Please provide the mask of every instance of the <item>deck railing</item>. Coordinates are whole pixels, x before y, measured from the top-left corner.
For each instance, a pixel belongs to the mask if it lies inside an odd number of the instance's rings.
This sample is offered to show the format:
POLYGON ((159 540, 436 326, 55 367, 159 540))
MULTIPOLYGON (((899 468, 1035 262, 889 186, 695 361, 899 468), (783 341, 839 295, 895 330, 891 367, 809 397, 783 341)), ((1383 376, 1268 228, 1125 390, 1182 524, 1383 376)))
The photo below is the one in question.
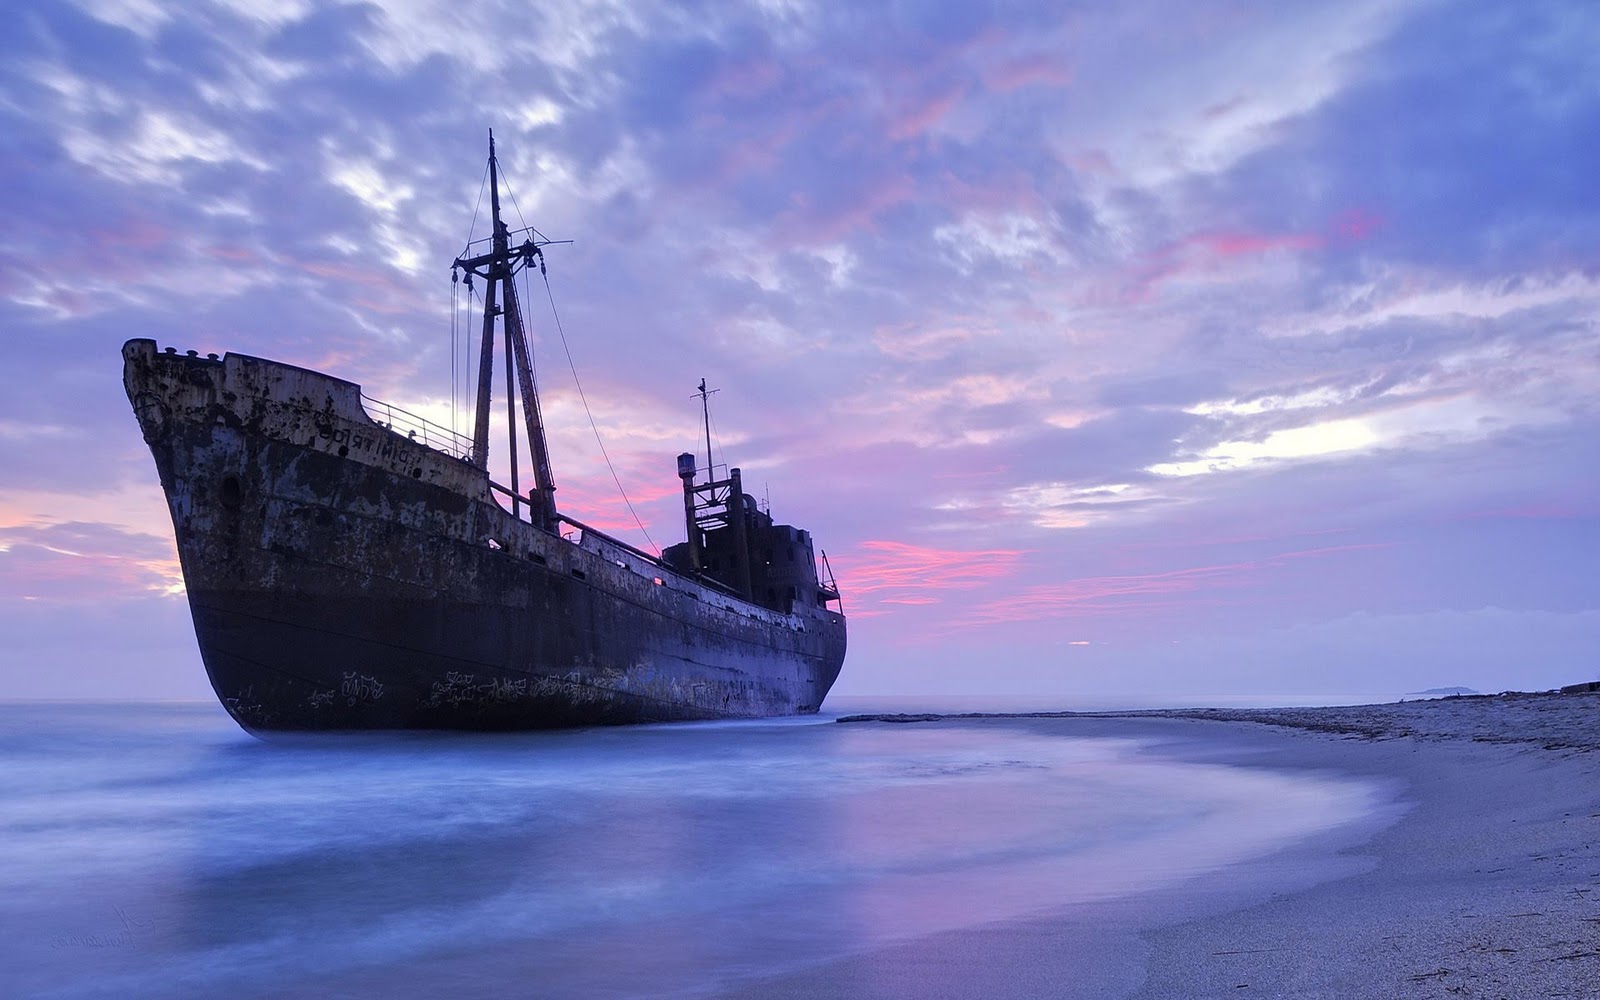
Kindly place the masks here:
POLYGON ((363 392, 361 398, 369 416, 377 422, 392 430, 428 447, 467 461, 472 459, 473 443, 470 437, 431 422, 402 408, 370 396, 363 392))

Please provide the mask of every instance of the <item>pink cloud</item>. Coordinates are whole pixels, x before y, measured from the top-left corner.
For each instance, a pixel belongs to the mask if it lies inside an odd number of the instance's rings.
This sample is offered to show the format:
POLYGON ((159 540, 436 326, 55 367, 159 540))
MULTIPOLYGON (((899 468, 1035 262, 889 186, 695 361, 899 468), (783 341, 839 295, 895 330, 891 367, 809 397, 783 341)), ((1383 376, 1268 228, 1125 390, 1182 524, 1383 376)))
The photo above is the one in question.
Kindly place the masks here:
POLYGON ((1024 171, 1015 169, 997 169, 982 176, 981 181, 976 183, 947 172, 940 176, 938 198, 940 205, 952 215, 958 216, 964 212, 996 212, 1008 210, 1032 211, 1039 208, 1042 202, 1032 177, 1024 171))
MULTIPOLYGON (((681 490, 674 482, 671 486, 639 485, 645 481, 638 476, 628 476, 623 480, 628 483, 627 496, 639 518, 635 520, 613 485, 602 475, 590 483, 561 478, 558 470, 556 500, 561 512, 606 533, 645 549, 650 548, 639 535, 639 520, 656 545, 664 548, 682 539, 681 517, 662 522, 651 515, 663 509, 663 500, 681 497, 681 490)), ((519 484, 526 493, 528 483, 519 484)), ((675 515, 679 513, 681 506, 672 510, 675 515)))
POLYGON ((1072 85, 1075 75, 1071 67, 1064 65, 1061 57, 1044 54, 1038 54, 1021 57, 998 64, 983 74, 984 85, 989 89, 998 92, 1007 92, 1035 85, 1062 87, 1072 85))
POLYGON ((965 96, 964 88, 956 87, 916 102, 900 110, 887 124, 886 133, 891 140, 902 141, 920 137, 940 123, 960 101, 965 96))
POLYGON ((1108 154, 1104 150, 1094 149, 1080 152, 1071 156, 1068 160, 1068 165, 1080 172, 1101 175, 1108 175, 1115 172, 1114 166, 1108 154))
POLYGON ((768 172, 783 167, 782 154, 797 138, 827 127, 829 122, 850 113, 853 105, 841 98, 831 98, 806 105, 786 107, 781 114, 765 114, 754 118, 718 103, 699 112, 694 123, 695 132, 716 136, 715 149, 723 150, 715 168, 685 182, 685 190, 701 193, 715 193, 724 185, 746 174, 768 172), (735 121, 744 130, 741 134, 734 127, 735 121))
POLYGON ((295 263, 304 273, 338 282, 356 291, 351 301, 357 309, 384 315, 400 315, 430 310, 431 305, 421 300, 410 286, 399 282, 391 272, 383 269, 339 261, 304 261, 295 263))
POLYGON ((213 258, 230 262, 254 264, 263 262, 261 256, 254 250, 246 247, 215 245, 207 248, 205 253, 213 258))
POLYGON ((64 603, 96 602, 147 595, 151 592, 170 593, 182 581, 175 547, 171 540, 127 532, 101 524, 29 524, 0 529, 0 600, 64 603))
POLYGON ((1089 612, 1100 616, 1192 604, 1194 599, 1180 595, 1197 595, 1219 589, 1260 586, 1273 571, 1292 561, 1327 557, 1351 552, 1391 548, 1387 543, 1335 546, 1291 552, 1254 560, 1146 574, 1093 577, 1059 583, 1032 586, 1015 595, 979 604, 968 618, 969 624, 994 624, 1063 617, 1089 612))
MULTIPOLYGON (((801 130, 802 123, 792 119, 773 122, 766 132, 730 144, 712 173, 711 182, 700 186, 702 190, 710 190, 746 175, 774 169, 781 165, 781 154, 794 140, 801 130)), ((711 131, 706 122, 702 124, 703 130, 711 131)))
POLYGON ((902 323, 891 326, 880 326, 872 332, 873 344, 885 355, 904 361, 935 361, 946 357, 974 339, 971 331, 961 324, 931 328, 918 324, 902 323))
POLYGON ((857 551, 831 558, 835 571, 849 598, 858 602, 866 599, 871 614, 873 604, 926 605, 940 602, 937 592, 980 588, 1012 575, 1023 552, 1019 550, 949 550, 884 540, 871 540, 862 543, 857 551))
POLYGON ((838 241, 856 231, 874 228, 876 217, 890 209, 911 201, 916 192, 916 185, 908 175, 898 173, 880 177, 857 192, 845 203, 825 209, 816 207, 808 193, 798 192, 791 198, 792 209, 783 214, 775 230, 775 244, 783 248, 796 244, 826 244, 838 241))
POLYGON ((146 219, 135 218, 123 222, 114 228, 95 229, 90 233, 92 241, 103 247, 123 247, 141 250, 149 250, 170 244, 174 235, 170 229, 146 219))
POLYGON ((717 99, 746 100, 767 93, 776 87, 785 78, 785 69, 782 63, 765 57, 752 57, 728 63, 720 67, 704 88, 704 96, 717 99))
POLYGON ((1311 233, 1269 234, 1238 233, 1205 233, 1190 237, 1187 242, 1189 246, 1213 253, 1222 257, 1264 253, 1282 249, 1309 249, 1321 246, 1325 243, 1325 238, 1319 234, 1311 233))
POLYGON ((1244 97, 1237 97, 1230 100, 1211 105, 1202 112, 1202 116, 1209 120, 1215 120, 1225 117, 1235 111, 1249 103, 1244 97))
POLYGON ((1211 231, 1192 234, 1180 240, 1160 246, 1148 253, 1131 268, 1120 297, 1124 301, 1145 301, 1167 280, 1183 275, 1218 271, 1234 258, 1284 251, 1299 251, 1319 248, 1327 244, 1327 238, 1321 233, 1265 233, 1211 231))
POLYGON ((1142 301, 1147 299, 1166 281, 1177 276, 1218 270, 1232 259, 1273 253, 1315 250, 1337 243, 1362 241, 1386 224, 1386 219, 1376 211, 1357 207, 1342 213, 1331 220, 1323 231, 1268 233, 1219 230, 1201 231, 1155 248, 1133 265, 1120 297, 1124 301, 1142 301))
POLYGON ((1354 208, 1340 215, 1335 221, 1335 231, 1343 240, 1354 241, 1364 240, 1375 231, 1386 224, 1386 219, 1379 213, 1363 208, 1354 208))

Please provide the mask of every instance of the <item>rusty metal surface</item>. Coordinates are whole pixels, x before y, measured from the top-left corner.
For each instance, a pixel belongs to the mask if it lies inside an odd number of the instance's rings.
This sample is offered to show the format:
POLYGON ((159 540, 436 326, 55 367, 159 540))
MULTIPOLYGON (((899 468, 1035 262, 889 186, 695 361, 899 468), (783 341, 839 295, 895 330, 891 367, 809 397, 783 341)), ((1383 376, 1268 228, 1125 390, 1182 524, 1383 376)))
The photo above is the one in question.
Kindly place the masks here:
POLYGON ((362 407, 359 386, 319 373, 231 353, 219 360, 163 352, 143 338, 124 345, 124 382, 166 492, 202 656, 215 692, 232 716, 247 729, 528 728, 815 712, 838 674, 845 654, 844 616, 804 601, 785 602, 788 612, 758 607, 670 571, 592 532, 570 541, 515 518, 494 500, 485 471, 375 422, 362 407))

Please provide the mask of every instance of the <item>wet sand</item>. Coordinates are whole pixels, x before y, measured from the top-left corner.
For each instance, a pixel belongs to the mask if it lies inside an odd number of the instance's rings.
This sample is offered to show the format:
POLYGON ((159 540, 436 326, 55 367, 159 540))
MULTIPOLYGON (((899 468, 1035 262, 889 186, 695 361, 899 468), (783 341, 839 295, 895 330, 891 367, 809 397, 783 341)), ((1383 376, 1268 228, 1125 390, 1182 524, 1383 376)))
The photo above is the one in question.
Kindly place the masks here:
POLYGON ((1600 997, 1600 752, 1600 695, 1504 695, 1337 708, 946 717, 917 724, 1019 726, 1071 736, 1134 737, 1189 760, 1363 777, 1394 789, 1395 806, 1369 824, 1308 841, 1284 852, 1129 899, 926 938, 790 975, 744 983, 727 997, 1240 997, 1309 998, 1600 997))

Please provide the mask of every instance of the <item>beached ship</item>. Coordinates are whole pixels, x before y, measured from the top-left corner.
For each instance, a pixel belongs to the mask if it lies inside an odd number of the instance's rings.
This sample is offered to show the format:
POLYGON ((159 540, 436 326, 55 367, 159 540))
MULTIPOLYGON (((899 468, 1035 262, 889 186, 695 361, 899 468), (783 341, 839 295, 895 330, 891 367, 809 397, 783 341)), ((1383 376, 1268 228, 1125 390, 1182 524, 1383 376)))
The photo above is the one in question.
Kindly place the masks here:
POLYGON ((810 533, 775 521, 746 493, 737 467, 718 478, 709 453, 703 470, 692 453, 678 455, 687 539, 655 556, 559 513, 515 274, 542 265, 546 240, 534 229, 511 231, 500 218, 499 168, 490 136, 491 234, 454 261, 453 276, 479 280, 484 301, 473 436, 466 437, 369 398, 356 383, 289 364, 236 354, 200 356, 136 338, 123 346, 125 386, 167 496, 200 652, 214 691, 232 717, 247 730, 438 728, 513 729, 815 713, 842 668, 847 628, 831 572, 821 574, 810 533), (509 484, 493 482, 489 473, 490 410, 497 341, 504 349, 511 422, 509 484), (517 481, 519 432, 534 482, 525 494, 517 481))

